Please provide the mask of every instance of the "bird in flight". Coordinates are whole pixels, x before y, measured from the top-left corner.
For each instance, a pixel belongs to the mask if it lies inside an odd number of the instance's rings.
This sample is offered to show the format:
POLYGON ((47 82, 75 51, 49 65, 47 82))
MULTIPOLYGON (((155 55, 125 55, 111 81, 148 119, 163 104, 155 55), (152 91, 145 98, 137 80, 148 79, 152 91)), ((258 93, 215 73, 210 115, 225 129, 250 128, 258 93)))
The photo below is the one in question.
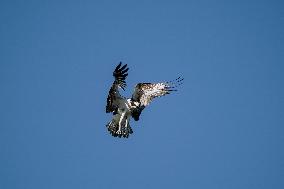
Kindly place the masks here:
POLYGON ((128 75, 127 70, 128 72, 127 64, 123 65, 123 67, 121 61, 116 67, 113 73, 115 79, 111 87, 107 98, 106 113, 113 113, 113 118, 106 126, 111 135, 115 137, 122 137, 127 138, 134 132, 130 126, 130 120, 131 116, 137 122, 141 113, 145 107, 149 105, 154 98, 163 96, 173 91, 177 91, 176 87, 182 84, 183 78, 179 77, 173 81, 156 83, 139 83, 135 86, 134 91, 131 98, 126 98, 120 95, 119 89, 125 90, 126 84, 126 78, 128 75))

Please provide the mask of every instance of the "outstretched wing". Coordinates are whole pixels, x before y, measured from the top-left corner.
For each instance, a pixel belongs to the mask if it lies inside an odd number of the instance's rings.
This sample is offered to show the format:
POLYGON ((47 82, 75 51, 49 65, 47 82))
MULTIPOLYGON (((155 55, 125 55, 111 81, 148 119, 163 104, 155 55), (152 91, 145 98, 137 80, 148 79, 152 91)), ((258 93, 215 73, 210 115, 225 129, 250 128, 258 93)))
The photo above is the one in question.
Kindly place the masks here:
POLYGON ((128 72, 127 64, 126 64, 121 67, 122 63, 120 62, 113 72, 113 77, 114 75, 115 80, 112 85, 112 86, 109 91, 108 97, 107 98, 106 113, 113 112, 115 112, 118 106, 117 101, 118 98, 121 98, 121 96, 118 89, 121 88, 124 90, 125 90, 126 84, 125 80, 128 75, 127 70, 128 72))
POLYGON ((176 90, 175 88, 181 84, 182 84, 183 78, 180 77, 175 80, 167 82, 155 83, 140 83, 136 85, 132 98, 134 101, 139 102, 140 106, 144 108, 145 106, 149 105, 154 98, 163 96, 170 93, 171 92, 176 90))

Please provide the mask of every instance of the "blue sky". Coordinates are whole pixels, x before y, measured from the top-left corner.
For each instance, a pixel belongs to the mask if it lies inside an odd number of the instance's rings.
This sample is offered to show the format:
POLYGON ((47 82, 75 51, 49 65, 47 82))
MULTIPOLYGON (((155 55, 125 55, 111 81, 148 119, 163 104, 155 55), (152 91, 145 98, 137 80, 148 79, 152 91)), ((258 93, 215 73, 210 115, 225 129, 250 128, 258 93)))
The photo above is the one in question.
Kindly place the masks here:
POLYGON ((284 7, 282 1, 202 1, 64 1, 1 1, 0 6, 0 105, 0 189, 57 189, 97 188, 101 189, 122 188, 148 188, 241 189, 284 188, 284 165, 283 138, 284 112, 283 108, 284 16, 284 7), (127 96, 131 95, 135 84, 139 82, 154 82, 170 80, 182 75, 186 80, 177 93, 156 100, 144 110, 139 122, 130 122, 135 133, 128 139, 114 138, 107 133, 105 124, 111 119, 111 115, 105 113, 106 97, 110 86, 113 81, 112 72, 119 61, 129 64, 128 88, 123 94, 127 96))

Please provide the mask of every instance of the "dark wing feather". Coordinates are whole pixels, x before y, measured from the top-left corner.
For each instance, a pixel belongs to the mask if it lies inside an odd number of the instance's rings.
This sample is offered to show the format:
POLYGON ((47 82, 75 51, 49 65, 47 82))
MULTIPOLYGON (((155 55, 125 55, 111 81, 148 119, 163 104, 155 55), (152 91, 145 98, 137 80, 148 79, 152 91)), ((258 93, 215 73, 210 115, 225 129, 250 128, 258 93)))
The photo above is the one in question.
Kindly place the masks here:
POLYGON ((122 63, 120 62, 118 66, 115 69, 113 73, 113 75, 115 79, 114 84, 123 89, 124 90, 125 90, 126 84, 125 80, 128 75, 127 70, 128 72, 129 68, 127 68, 127 64, 125 64, 125 65, 121 67, 122 63))
POLYGON ((122 63, 120 62, 116 67, 113 73, 115 80, 112 85, 109 91, 109 93, 107 99, 106 111, 107 113, 112 112, 116 113, 117 107, 117 106, 116 102, 117 98, 121 97, 119 93, 118 88, 123 88, 121 89, 125 90, 126 84, 125 80, 128 75, 127 70, 128 72, 127 64, 126 64, 121 67, 122 63))
POLYGON ((144 107, 150 104, 154 98, 163 96, 170 93, 171 92, 176 90, 175 88, 181 84, 182 84, 183 78, 178 77, 176 80, 168 82, 156 83, 140 83, 136 85, 134 92, 132 96, 132 99, 140 103, 140 106, 144 106, 144 107))
POLYGON ((131 115, 135 121, 138 121, 141 113, 145 107, 146 106, 140 105, 138 106, 134 109, 132 110, 131 115))

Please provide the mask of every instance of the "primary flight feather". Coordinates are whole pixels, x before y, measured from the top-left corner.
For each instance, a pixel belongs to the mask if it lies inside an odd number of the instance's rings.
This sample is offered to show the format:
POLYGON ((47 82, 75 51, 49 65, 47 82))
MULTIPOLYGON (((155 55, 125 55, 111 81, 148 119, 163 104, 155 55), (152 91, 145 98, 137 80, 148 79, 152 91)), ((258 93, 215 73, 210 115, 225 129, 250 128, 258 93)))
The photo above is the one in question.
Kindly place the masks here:
POLYGON ((126 84, 125 80, 128 75, 127 70, 128 72, 127 64, 123 65, 123 67, 121 61, 116 67, 113 73, 115 79, 111 87, 107 98, 106 113, 113 112, 113 119, 106 125, 109 132, 115 137, 123 137, 128 138, 133 131, 129 124, 131 116, 135 121, 138 121, 141 113, 144 108, 149 105, 154 98, 163 96, 173 91, 176 91, 176 87, 182 84, 183 78, 179 77, 175 80, 169 82, 151 83, 138 83, 135 87, 134 92, 131 98, 126 98, 120 95, 119 88, 125 90, 126 84))

